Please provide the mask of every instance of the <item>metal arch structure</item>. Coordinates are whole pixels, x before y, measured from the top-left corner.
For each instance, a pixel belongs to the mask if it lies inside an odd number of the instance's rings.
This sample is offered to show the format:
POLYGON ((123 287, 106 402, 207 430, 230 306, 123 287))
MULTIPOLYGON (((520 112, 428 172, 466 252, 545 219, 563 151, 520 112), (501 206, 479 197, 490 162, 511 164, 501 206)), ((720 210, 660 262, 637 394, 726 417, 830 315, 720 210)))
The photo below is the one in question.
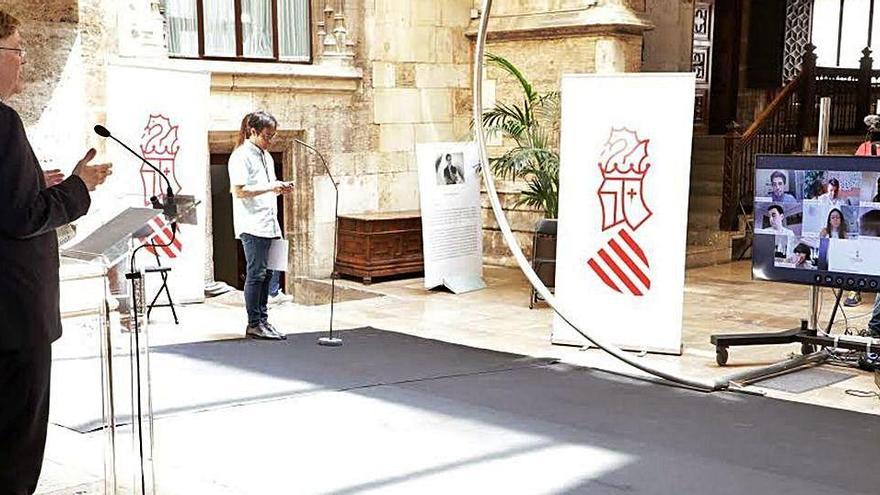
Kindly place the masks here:
POLYGON ((531 266, 514 236, 502 209, 495 184, 493 175, 485 165, 489 163, 485 132, 483 125, 482 78, 488 22, 493 0, 484 0, 481 12, 475 52, 473 89, 473 108, 474 130, 481 162, 485 166, 483 176, 494 215, 503 235, 521 270, 535 289, 561 318, 591 343, 620 360, 637 369, 673 383, 708 392, 723 390, 729 387, 730 379, 724 377, 711 381, 671 373, 640 363, 616 346, 582 329, 582 323, 576 315, 570 314, 559 307, 555 297, 541 281, 531 266))

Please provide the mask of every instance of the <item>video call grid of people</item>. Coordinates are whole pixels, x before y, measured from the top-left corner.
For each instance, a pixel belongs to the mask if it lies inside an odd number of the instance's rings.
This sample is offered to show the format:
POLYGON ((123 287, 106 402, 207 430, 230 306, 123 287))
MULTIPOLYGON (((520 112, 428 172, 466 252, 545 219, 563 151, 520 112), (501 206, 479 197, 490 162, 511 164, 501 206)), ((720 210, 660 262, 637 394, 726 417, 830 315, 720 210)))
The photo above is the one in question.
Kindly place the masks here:
POLYGON ((880 204, 880 172, 856 171, 762 169, 756 171, 755 234, 774 236, 774 266, 780 268, 833 271, 869 275, 880 275, 880 204))

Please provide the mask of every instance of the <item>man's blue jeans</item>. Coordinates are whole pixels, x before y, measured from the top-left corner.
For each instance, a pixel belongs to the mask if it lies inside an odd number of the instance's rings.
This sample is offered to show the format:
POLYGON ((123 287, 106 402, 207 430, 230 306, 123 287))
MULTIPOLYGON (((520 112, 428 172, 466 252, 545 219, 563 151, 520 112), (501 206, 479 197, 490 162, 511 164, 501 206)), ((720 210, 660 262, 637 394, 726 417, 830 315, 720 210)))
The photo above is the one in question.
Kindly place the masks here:
POLYGON ((270 271, 270 275, 269 296, 274 297, 278 295, 281 289, 280 286, 280 279, 281 271, 270 271))
POLYGON ((875 298, 871 319, 868 324, 868 330, 876 337, 880 337, 880 292, 875 298))
POLYGON ((249 326, 255 326, 268 320, 267 305, 271 275, 267 268, 268 254, 272 239, 242 233, 240 237, 246 258, 246 278, 244 286, 244 294, 249 326))

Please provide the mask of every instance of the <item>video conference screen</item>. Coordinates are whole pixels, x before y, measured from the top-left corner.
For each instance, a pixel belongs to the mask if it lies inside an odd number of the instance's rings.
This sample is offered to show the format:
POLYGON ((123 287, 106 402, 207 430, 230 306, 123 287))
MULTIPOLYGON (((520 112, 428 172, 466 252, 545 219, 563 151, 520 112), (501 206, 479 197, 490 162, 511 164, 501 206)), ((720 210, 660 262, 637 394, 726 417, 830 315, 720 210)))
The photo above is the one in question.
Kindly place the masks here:
POLYGON ((754 215, 753 274, 756 279, 857 289, 876 292, 880 283, 880 157, 841 156, 757 155, 756 162, 754 215))

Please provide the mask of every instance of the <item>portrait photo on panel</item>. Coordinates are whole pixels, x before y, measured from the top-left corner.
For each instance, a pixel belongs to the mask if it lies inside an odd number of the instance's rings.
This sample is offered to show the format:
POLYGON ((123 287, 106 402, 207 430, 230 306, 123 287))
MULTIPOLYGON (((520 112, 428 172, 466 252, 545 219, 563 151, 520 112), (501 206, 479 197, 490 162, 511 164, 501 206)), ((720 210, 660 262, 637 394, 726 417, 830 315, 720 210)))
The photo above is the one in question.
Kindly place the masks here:
POLYGON ((437 185, 452 185, 465 183, 464 166, 464 154, 461 152, 453 152, 449 153, 442 153, 435 159, 435 168, 437 185))

